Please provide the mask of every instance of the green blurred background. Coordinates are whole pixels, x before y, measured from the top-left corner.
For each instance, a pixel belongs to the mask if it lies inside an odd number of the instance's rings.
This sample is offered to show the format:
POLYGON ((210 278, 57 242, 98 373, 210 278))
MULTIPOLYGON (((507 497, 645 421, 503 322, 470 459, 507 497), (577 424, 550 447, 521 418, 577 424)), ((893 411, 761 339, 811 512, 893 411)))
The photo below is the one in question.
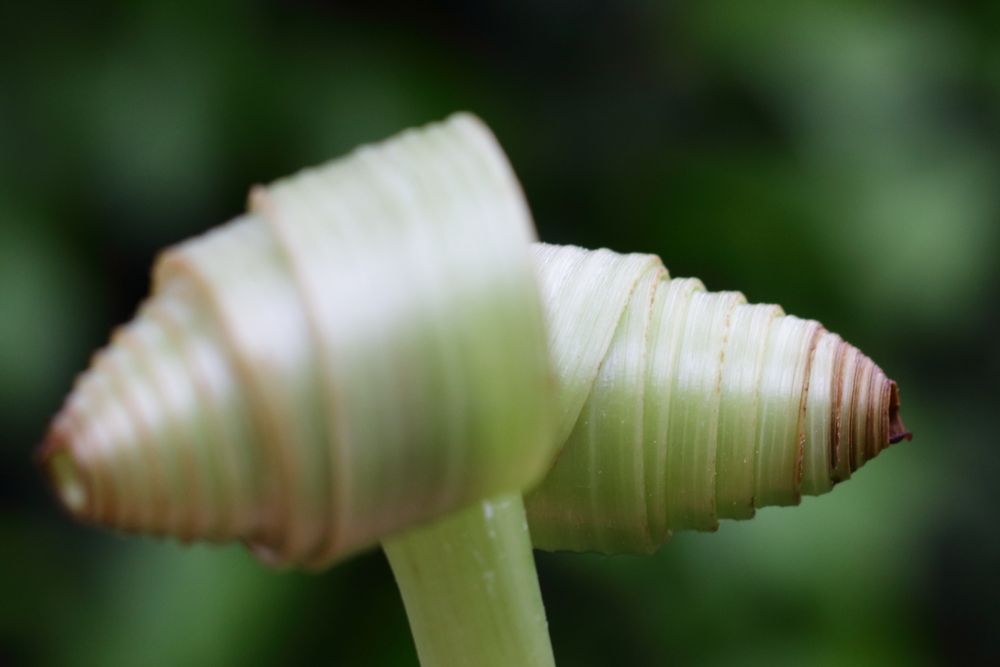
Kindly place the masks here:
POLYGON ((420 7, 408 2, 54 3, 38 0, 0 8, 0 516, 0 665, 232 665, 339 664, 416 665, 416 656, 391 574, 380 552, 359 557, 320 576, 268 571, 239 548, 193 547, 118 536, 74 525, 56 509, 31 461, 31 451, 73 380, 114 325, 127 319, 148 287, 148 271, 157 250, 240 213, 248 187, 459 109, 474 110, 493 127, 523 182, 542 237, 548 241, 659 253, 671 270, 823 322, 872 355, 902 386, 905 416, 917 439, 889 450, 833 493, 706 534, 681 533, 652 558, 537 554, 555 651, 562 665, 740 664, 819 665, 999 663, 1000 653, 999 451, 996 440, 1000 275, 1000 14, 997 4, 866 2, 446 2, 420 7))

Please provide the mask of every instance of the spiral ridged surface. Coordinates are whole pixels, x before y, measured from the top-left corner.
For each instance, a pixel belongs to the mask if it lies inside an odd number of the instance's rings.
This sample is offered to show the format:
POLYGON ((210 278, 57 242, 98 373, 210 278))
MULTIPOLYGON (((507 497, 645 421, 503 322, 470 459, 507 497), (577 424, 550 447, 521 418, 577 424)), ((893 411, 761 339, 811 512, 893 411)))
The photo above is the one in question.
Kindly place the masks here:
POLYGON ((76 516, 120 529, 193 539, 243 540, 265 561, 320 567, 407 529, 500 493, 525 492, 532 539, 539 548, 645 552, 657 548, 674 528, 715 529, 719 518, 748 518, 758 506, 796 503, 802 493, 824 493, 902 434, 895 386, 867 357, 815 322, 787 316, 777 306, 749 305, 739 292, 710 293, 695 279, 671 279, 656 256, 536 244, 530 214, 509 165, 489 131, 470 115, 459 116, 354 152, 350 156, 252 191, 249 214, 165 252, 155 267, 153 292, 132 322, 120 328, 82 376, 53 424, 41 452, 65 506, 76 516))

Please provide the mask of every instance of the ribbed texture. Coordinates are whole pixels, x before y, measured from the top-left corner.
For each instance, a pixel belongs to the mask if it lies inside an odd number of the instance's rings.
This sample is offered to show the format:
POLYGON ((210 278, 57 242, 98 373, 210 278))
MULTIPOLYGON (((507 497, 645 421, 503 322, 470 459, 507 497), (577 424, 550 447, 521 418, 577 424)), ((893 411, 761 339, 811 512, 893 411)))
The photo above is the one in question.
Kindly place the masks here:
POLYGON ((408 528, 501 493, 525 493, 532 538, 540 548, 651 552, 678 528, 713 530, 721 518, 748 518, 757 506, 797 503, 801 493, 825 492, 900 435, 895 387, 868 358, 814 322, 783 315, 777 306, 748 305, 738 292, 709 293, 696 279, 670 279, 658 257, 536 244, 524 197, 494 138, 475 118, 459 115, 252 192, 250 214, 166 252, 155 268, 153 295, 78 380, 42 451, 64 504, 78 517, 126 530, 194 539, 243 540, 265 561, 321 566, 408 528))
POLYGON ((224 540, 256 534, 267 514, 260 491, 263 474, 256 457, 258 449, 250 418, 250 408, 223 337, 201 306, 196 294, 180 282, 145 304, 135 319, 115 332, 110 346, 96 355, 89 371, 82 375, 51 429, 47 445, 51 453, 59 457, 71 455, 76 466, 63 465, 61 481, 79 487, 82 497, 70 509, 81 517, 119 528, 175 536, 183 540, 198 538, 224 540))
POLYGON ((319 566, 376 543, 379 539, 482 499, 535 484, 552 457, 551 383, 538 290, 528 252, 534 231, 518 185, 491 133, 473 117, 458 114, 444 123, 413 131, 252 193, 250 214, 168 251, 156 265, 153 294, 132 323, 122 328, 81 378, 56 421, 43 451, 66 506, 76 515, 120 529, 195 539, 243 539, 264 561, 319 566))
POLYGON ((897 403, 893 384, 869 358, 815 322, 784 315, 777 305, 747 305, 742 293, 708 293, 697 279, 670 279, 654 256, 609 256, 576 248, 546 246, 536 250, 553 350, 573 350, 572 337, 590 328, 596 312, 617 326, 615 335, 574 355, 555 356, 555 367, 562 395, 571 393, 578 401, 561 419, 574 424, 551 471, 526 500, 534 544, 540 548, 611 552, 650 552, 677 529, 715 530, 720 518, 749 519, 760 506, 798 504, 802 493, 823 494, 890 443, 889 422, 897 403), (629 295, 610 304, 593 298, 593 285, 602 281, 629 295), (554 281, 565 287, 559 291, 545 288, 554 281))

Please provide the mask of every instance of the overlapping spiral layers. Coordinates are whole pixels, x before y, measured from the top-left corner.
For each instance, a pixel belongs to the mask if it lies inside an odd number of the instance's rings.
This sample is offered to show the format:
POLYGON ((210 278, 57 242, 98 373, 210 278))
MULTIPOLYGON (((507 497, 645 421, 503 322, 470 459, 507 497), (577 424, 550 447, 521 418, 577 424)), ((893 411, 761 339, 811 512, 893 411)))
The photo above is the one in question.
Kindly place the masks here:
POLYGON ((251 193, 251 214, 166 252, 155 267, 153 294, 80 379, 53 426, 44 452, 65 504, 78 516, 122 529, 172 535, 183 539, 244 540, 268 562, 320 565, 376 543, 380 538, 486 497, 522 489, 536 481, 550 463, 556 444, 550 436, 551 386, 541 308, 529 250, 535 231, 514 175, 489 131, 470 115, 456 115, 444 123, 403 135, 251 193))
POLYGON ((526 499, 533 541, 539 548, 613 552, 653 552, 675 529, 715 530, 719 518, 749 519, 760 506, 798 504, 801 494, 825 493, 889 444, 907 435, 898 417, 898 396, 894 383, 867 357, 816 322, 785 315, 777 305, 750 305, 740 292, 711 293, 696 279, 671 279, 656 256, 539 245, 535 252, 542 286, 554 366, 559 378, 557 441, 565 443, 551 471, 526 499))
POLYGON ((714 529, 718 518, 751 516, 755 506, 795 503, 801 493, 823 493, 904 432, 896 420, 896 388, 869 359, 815 322, 784 316, 778 306, 748 306, 740 293, 707 293, 696 279, 669 280, 659 258, 536 244, 528 210, 512 172, 489 130, 469 115, 458 115, 252 192, 250 214, 166 252, 155 268, 153 294, 82 375, 52 427, 42 453, 62 501, 76 516, 118 528, 193 539, 243 540, 268 562, 321 566, 410 527, 498 493, 529 491, 528 514, 534 543, 543 548, 649 552, 662 542, 672 528, 714 529))

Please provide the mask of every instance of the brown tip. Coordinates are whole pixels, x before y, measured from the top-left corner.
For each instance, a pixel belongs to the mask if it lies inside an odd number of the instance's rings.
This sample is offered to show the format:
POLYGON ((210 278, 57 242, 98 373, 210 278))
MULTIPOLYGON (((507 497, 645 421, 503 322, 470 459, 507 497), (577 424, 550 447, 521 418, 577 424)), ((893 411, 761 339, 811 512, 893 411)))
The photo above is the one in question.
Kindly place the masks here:
POLYGON ((67 437, 63 429, 52 427, 36 454, 38 464, 42 466, 49 480, 51 486, 64 508, 75 517, 81 517, 88 511, 90 495, 85 477, 74 457, 67 437))
POLYGON ((889 443, 894 444, 899 442, 904 439, 908 441, 912 440, 912 433, 908 431, 900 416, 899 411, 900 406, 899 391, 897 385, 894 381, 890 381, 890 397, 888 409, 889 427, 889 443))

